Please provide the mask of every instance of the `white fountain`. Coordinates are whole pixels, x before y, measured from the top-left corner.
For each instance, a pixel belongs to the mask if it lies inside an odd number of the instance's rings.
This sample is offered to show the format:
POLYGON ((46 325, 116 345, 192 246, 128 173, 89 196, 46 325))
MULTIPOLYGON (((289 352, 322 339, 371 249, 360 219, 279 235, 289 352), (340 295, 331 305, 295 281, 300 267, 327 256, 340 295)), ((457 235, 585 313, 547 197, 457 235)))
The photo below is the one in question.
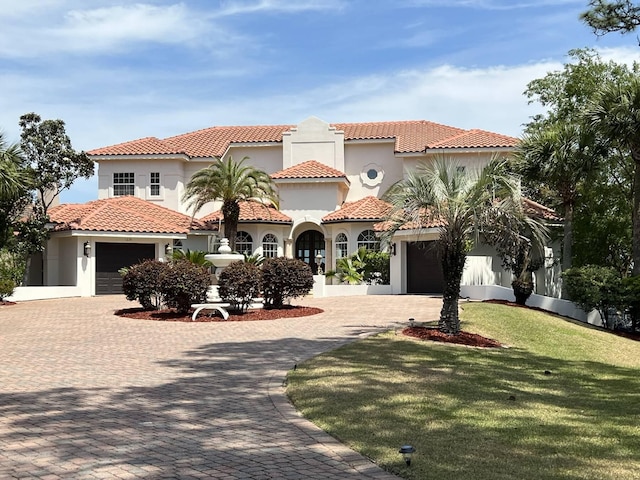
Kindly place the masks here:
POLYGON ((220 273, 231 263, 237 261, 244 261, 244 254, 233 253, 229 245, 229 240, 226 238, 222 238, 220 242, 221 244, 218 249, 218 253, 205 254, 205 259, 209 261, 214 267, 214 277, 212 280, 212 284, 208 290, 207 295, 207 301, 215 301, 219 300, 217 281, 218 281, 220 273))

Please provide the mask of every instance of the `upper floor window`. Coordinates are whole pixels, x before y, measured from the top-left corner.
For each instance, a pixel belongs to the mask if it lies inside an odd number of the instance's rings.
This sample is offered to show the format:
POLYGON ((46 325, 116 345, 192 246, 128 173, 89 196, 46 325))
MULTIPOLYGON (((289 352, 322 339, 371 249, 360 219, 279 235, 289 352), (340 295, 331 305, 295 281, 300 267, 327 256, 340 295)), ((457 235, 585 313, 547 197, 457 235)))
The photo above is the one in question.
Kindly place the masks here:
POLYGON ((151 196, 155 197, 160 196, 160 173, 158 172, 151 172, 150 175, 150 196, 151 196))
POLYGON ((344 258, 348 257, 348 241, 347 236, 343 233, 339 233, 336 237, 335 244, 336 254, 336 258, 344 258))
POLYGON ((380 243, 373 230, 365 230, 359 234, 357 241, 358 248, 363 247, 367 248, 369 250, 373 250, 377 251, 380 250, 380 243))
POLYGON ((276 236, 272 234, 267 234, 263 237, 262 244, 262 250, 263 250, 262 254, 264 258, 274 258, 278 256, 278 240, 276 236))
POLYGON ((134 180, 135 176, 133 172, 128 172, 124 173, 113 173, 113 195, 116 196, 135 195, 135 184, 134 180))
POLYGON ((236 237, 236 251, 250 256, 253 252, 253 242, 252 238, 250 234, 244 231, 238 231, 236 237))

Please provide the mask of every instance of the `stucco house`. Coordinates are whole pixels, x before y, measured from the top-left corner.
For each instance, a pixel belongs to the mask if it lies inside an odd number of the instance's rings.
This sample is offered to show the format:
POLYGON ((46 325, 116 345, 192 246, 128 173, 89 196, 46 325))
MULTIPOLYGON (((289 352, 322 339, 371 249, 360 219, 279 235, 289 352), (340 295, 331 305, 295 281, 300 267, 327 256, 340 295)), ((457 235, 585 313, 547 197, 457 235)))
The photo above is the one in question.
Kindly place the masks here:
MULTIPOLYGON (((360 246, 375 248, 379 245, 374 226, 386 213, 388 205, 380 199, 390 186, 419 164, 443 155, 470 169, 484 166, 494 154, 514 152, 518 139, 477 129, 467 130, 425 121, 406 121, 335 124, 311 117, 296 125, 233 126, 212 127, 164 139, 149 137, 93 150, 87 153, 98 163, 98 200, 79 205, 65 204, 51 208, 52 234, 43 261, 43 284, 71 289, 81 296, 118 292, 120 287, 118 269, 144 258, 162 258, 176 248, 214 251, 219 240, 221 227, 220 204, 211 203, 194 216, 182 201, 185 186, 194 173, 218 159, 249 157, 248 163, 268 172, 279 189, 280 210, 243 203, 238 229, 237 250, 249 253, 300 258, 315 269, 318 256, 326 269, 334 267, 336 259, 352 253, 360 246)), ((442 280, 435 250, 425 247, 437 237, 437 227, 417 234, 414 230, 399 231, 394 237, 391 248, 391 285, 379 288, 378 293, 437 293, 442 291, 442 280)), ((509 285, 512 277, 503 271, 490 248, 479 245, 470 255, 463 283, 509 285)), ((537 293, 553 294, 553 278, 544 271, 538 276, 537 293)), ((533 202, 527 202, 527 208, 546 218, 557 219, 552 211, 533 202)))

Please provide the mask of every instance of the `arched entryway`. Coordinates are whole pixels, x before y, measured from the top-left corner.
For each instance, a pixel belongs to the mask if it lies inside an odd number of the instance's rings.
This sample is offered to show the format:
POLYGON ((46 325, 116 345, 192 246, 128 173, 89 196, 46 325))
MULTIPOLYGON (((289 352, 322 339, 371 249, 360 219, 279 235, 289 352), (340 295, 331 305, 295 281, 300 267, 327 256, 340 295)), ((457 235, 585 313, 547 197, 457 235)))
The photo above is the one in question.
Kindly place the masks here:
POLYGON ((325 243, 324 236, 322 233, 315 230, 307 230, 299 235, 296 241, 295 248, 295 258, 301 260, 310 265, 310 266, 314 275, 318 273, 318 268, 315 257, 319 254, 322 255, 323 260, 322 260, 321 266, 324 271, 325 265, 325 243))

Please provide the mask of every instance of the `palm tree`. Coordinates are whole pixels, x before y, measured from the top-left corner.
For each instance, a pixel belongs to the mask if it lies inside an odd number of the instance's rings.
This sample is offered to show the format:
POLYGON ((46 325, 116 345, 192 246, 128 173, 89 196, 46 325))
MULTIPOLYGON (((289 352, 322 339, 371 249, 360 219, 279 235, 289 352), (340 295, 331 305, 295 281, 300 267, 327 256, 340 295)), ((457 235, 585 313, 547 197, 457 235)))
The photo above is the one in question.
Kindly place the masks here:
POLYGON ((14 198, 22 193, 28 185, 29 179, 25 175, 21 168, 23 161, 21 154, 20 148, 18 144, 7 144, 3 132, 0 132, 0 199, 9 200, 14 198))
POLYGON ((462 275, 467 255, 487 219, 496 217, 488 212, 499 212, 503 215, 521 216, 522 208, 519 183, 516 177, 505 173, 506 164, 504 160, 493 159, 484 169, 467 173, 454 161, 441 158, 430 164, 422 165, 407 174, 406 178, 396 183, 385 193, 384 198, 393 206, 384 223, 388 227, 382 238, 388 241, 400 227, 422 230, 435 225, 439 232, 437 243, 444 279, 443 304, 439 321, 440 330, 449 334, 457 334, 461 331, 458 310, 458 300, 462 275))
POLYGON ((571 267, 572 261, 573 229, 573 214, 580 184, 594 168, 595 162, 601 152, 594 135, 587 129, 574 123, 559 122, 546 125, 523 136, 518 148, 516 168, 524 178, 539 185, 546 185, 548 189, 557 195, 563 208, 564 224, 564 232, 562 258, 562 270, 565 271, 571 267))
POLYGON ((244 164, 248 157, 243 158, 240 162, 236 162, 230 157, 226 160, 220 160, 209 166, 195 173, 187 184, 183 198, 193 210, 194 215, 206 204, 213 201, 222 201, 222 212, 224 224, 224 234, 228 238, 231 249, 235 251, 236 236, 240 210, 239 201, 252 201, 262 203, 270 203, 278 207, 278 195, 274 184, 266 172, 244 164))
POLYGON ((632 273, 635 277, 640 275, 640 77, 636 75, 627 81, 611 82, 605 85, 596 99, 591 102, 584 114, 593 128, 614 143, 627 150, 630 154, 634 162, 632 224, 633 228, 632 243, 633 268, 632 273))

